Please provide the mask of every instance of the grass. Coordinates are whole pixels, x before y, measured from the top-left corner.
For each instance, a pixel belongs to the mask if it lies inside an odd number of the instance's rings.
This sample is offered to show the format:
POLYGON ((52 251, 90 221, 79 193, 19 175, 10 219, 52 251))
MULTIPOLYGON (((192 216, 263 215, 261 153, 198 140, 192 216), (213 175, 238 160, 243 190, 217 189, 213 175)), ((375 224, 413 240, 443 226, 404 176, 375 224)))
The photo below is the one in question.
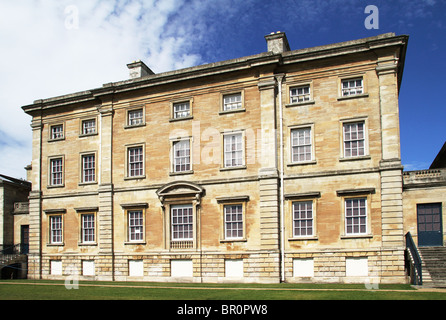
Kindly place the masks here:
POLYGON ((446 292, 425 292, 417 290, 408 285, 379 285, 379 289, 367 290, 363 284, 246 284, 197 284, 126 282, 94 282, 80 281, 78 289, 67 290, 63 281, 27 280, 0 280, 0 300, 446 300, 446 292))

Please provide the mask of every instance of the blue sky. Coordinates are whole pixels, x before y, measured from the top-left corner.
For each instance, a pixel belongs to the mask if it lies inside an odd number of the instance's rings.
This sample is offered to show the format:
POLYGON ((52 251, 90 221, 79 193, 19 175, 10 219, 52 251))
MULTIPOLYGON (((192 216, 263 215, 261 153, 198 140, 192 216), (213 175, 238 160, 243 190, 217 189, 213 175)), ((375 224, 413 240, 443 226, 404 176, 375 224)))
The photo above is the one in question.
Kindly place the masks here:
POLYGON ((446 140, 446 103, 442 96, 446 66, 446 1, 440 0, 323 0, 141 0, 24 0, 18 1, 0 0, 0 102, 0 173, 22 178, 26 177, 23 167, 31 162, 31 138, 30 117, 23 113, 20 107, 31 103, 35 100, 100 87, 104 83, 128 79, 127 63, 141 58, 155 73, 266 52, 265 34, 278 31, 285 31, 292 50, 362 38, 389 32, 410 35, 400 96, 400 121, 402 162, 406 170, 427 169, 446 140), (365 29, 364 22, 368 15, 363 10, 369 5, 375 5, 379 11, 378 29, 365 29))

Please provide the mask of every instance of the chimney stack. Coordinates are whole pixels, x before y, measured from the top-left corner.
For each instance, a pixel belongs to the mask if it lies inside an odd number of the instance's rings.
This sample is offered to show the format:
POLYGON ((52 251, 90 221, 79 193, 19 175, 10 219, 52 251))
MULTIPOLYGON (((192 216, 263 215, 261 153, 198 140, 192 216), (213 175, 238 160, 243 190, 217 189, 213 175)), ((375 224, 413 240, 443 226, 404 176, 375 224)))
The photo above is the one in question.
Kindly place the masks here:
POLYGON ((142 77, 147 75, 151 75, 155 74, 145 63, 140 60, 139 60, 128 64, 127 65, 129 72, 130 79, 134 79, 142 77))
POLYGON ((267 42, 267 46, 268 52, 272 52, 275 54, 284 53, 282 52, 290 51, 290 47, 285 33, 279 31, 275 33, 273 32, 270 34, 265 36, 265 38, 267 42))

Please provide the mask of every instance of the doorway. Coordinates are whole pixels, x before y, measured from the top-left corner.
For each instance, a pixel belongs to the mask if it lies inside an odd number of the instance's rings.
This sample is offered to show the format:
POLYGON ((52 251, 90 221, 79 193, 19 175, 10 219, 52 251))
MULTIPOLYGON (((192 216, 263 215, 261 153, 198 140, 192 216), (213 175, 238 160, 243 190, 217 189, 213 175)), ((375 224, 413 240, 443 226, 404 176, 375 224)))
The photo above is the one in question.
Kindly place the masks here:
POLYGON ((418 246, 443 246, 442 213, 442 203, 432 203, 430 204, 417 204, 417 214, 418 236, 418 246))

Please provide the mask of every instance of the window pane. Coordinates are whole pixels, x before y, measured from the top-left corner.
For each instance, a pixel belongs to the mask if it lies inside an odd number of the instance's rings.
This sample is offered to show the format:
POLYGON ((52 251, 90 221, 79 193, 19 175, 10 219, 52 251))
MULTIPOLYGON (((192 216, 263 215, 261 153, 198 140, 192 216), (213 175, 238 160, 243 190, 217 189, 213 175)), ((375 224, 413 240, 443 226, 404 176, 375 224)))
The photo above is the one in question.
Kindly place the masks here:
POLYGON ((290 103, 296 103, 308 101, 310 100, 310 86, 308 85, 306 86, 299 87, 295 88, 292 88, 290 91, 290 103))
POLYGON ((365 155, 364 122, 359 122, 357 123, 346 123, 343 125, 344 137, 344 157, 350 157, 361 156, 365 155))
POLYGON ((180 141, 174 142, 173 146, 174 158, 174 172, 177 172, 188 171, 191 169, 190 162, 190 140, 184 140, 180 141))
POLYGON ((367 213, 366 198, 355 198, 353 199, 345 199, 345 214, 346 234, 363 234, 367 232, 367 213))
POLYGON ((294 202, 292 207, 293 209, 293 224, 294 236, 313 236, 313 216, 312 201, 306 201, 304 202, 294 202))
POLYGON ((301 129, 293 129, 291 132, 292 162, 308 161, 312 159, 311 128, 303 128, 301 129))
POLYGON ((128 151, 128 173, 129 177, 140 176, 144 175, 143 170, 143 148, 141 147, 137 147, 133 148, 129 148, 128 151))
POLYGON ((139 109, 137 110, 133 110, 128 112, 128 125, 132 126, 133 125, 138 125, 143 123, 143 109, 139 109))
POLYGON ((176 119, 178 118, 182 118, 190 116, 190 102, 186 101, 188 102, 175 103, 173 106, 174 110, 174 118, 176 119))
POLYGON ((242 203, 238 205, 225 205, 224 207, 226 238, 243 238, 243 208, 242 203))
POLYGON ((239 166, 243 165, 243 146, 242 135, 240 132, 239 134, 225 135, 224 138, 224 167, 232 167, 239 166))
POLYGON ((242 97, 241 93, 235 93, 237 94, 225 95, 223 98, 223 110, 226 111, 230 110, 241 109, 242 107, 242 97))
POLYGON ((172 240, 193 240, 193 211, 191 205, 176 205, 171 207, 171 220, 172 240))

